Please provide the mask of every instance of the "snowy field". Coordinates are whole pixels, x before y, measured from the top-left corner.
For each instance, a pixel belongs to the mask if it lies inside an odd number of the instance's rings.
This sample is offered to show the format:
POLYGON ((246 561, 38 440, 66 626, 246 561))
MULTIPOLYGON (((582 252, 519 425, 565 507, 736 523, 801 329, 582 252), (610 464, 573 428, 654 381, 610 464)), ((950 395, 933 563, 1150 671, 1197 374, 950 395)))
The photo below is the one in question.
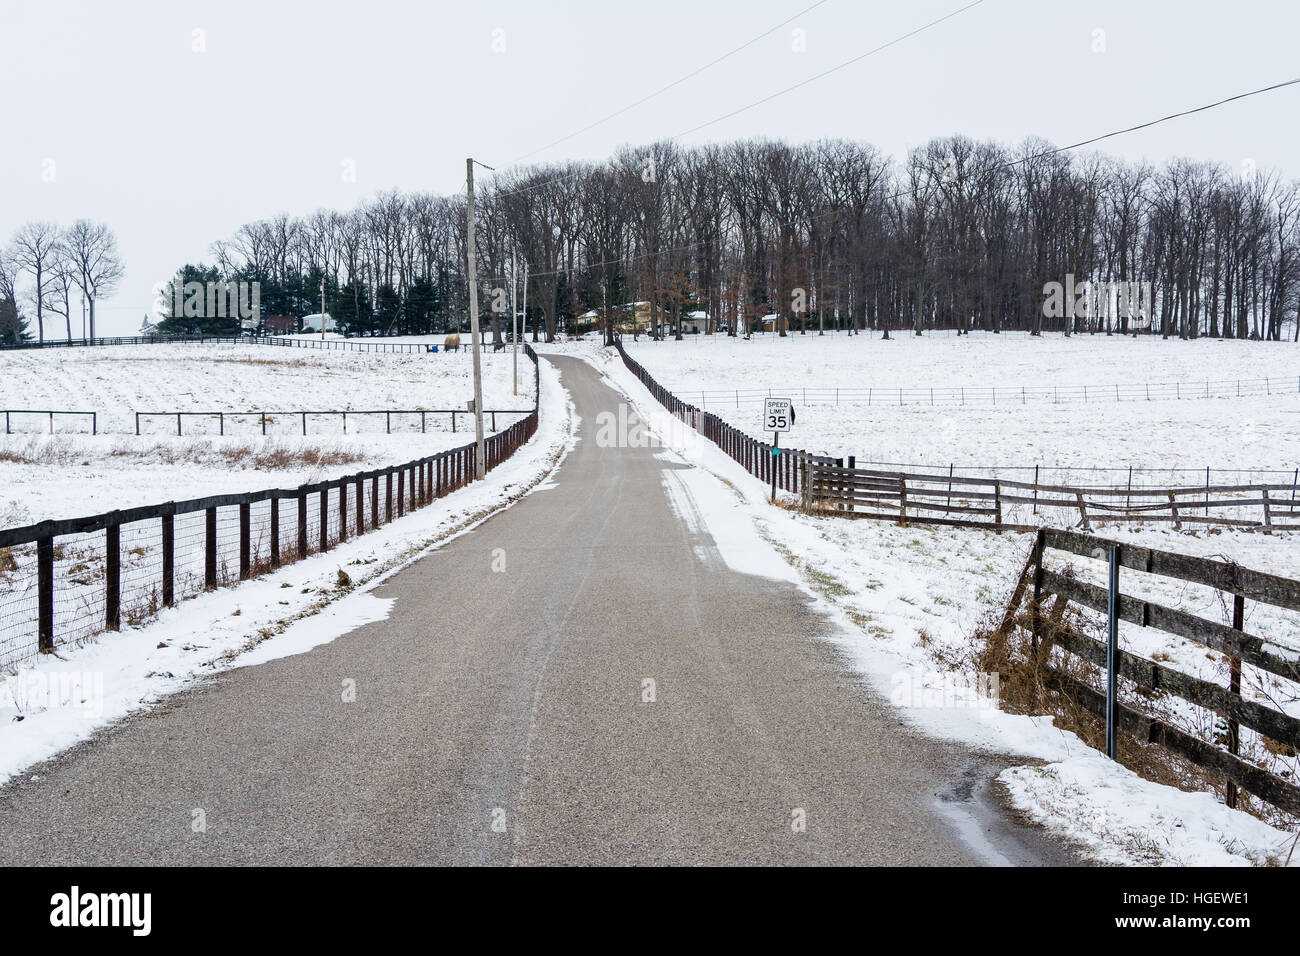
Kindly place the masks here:
MULTIPOLYGON (((167 501, 275 487, 290 487, 419 458, 472 441, 474 424, 467 413, 451 414, 360 415, 359 410, 463 409, 473 390, 469 353, 378 354, 207 344, 0 351, 0 409, 96 411, 99 434, 91 436, 89 419, 57 417, 50 436, 48 416, 10 414, 11 435, 0 435, 0 527, 12 527, 50 518, 66 518, 167 501), (143 417, 140 436, 134 435, 136 411, 223 412, 223 417, 183 417, 179 438, 175 416, 143 417), (234 414, 265 409, 269 412, 354 410, 351 415, 313 415, 303 422, 301 415, 270 415, 263 430, 262 416, 234 414)), ((533 402, 533 365, 521 356, 519 395, 514 395, 510 354, 482 355, 484 403, 486 409, 529 409, 533 402)), ((497 431, 515 423, 520 415, 498 415, 497 431)))
MULTIPOLYGON (((1132 465, 1136 484, 1196 483, 1172 470, 1215 471, 1216 482, 1289 481, 1300 462, 1300 345, 1210 340, 1185 342, 1098 336, 1000 334, 913 336, 898 334, 887 342, 877 334, 773 337, 690 336, 682 343, 623 340, 629 355, 683 400, 705 407, 754 437, 760 437, 762 393, 794 399, 797 423, 781 444, 835 457, 856 456, 856 461, 955 468, 958 475, 996 467, 1001 477, 1033 480, 1033 468, 1113 469, 1072 476, 1088 483, 1122 483, 1132 465), (1211 397, 1141 399, 1150 383, 1155 395, 1203 396, 1209 381, 1211 397), (936 389, 936 405, 927 404, 930 388, 936 389)), ((1066 481, 1069 473, 1059 472, 1049 477, 1066 481)))
MULTIPOLYGON (((683 517, 711 535, 727 562, 739 570, 788 578, 805 588, 838 625, 834 638, 856 669, 910 721, 930 733, 1032 761, 1006 770, 999 778, 1010 803, 1083 847, 1087 854, 1103 862, 1166 865, 1257 865, 1284 862, 1295 838, 1294 823, 1263 807, 1264 819, 1224 806, 1221 794, 1186 792, 1142 778, 1100 754, 1048 716, 1020 716, 1003 711, 978 670, 976 631, 1003 608, 1033 541, 1028 535, 939 527, 902 527, 888 523, 806 515, 768 505, 766 488, 718 450, 668 416, 612 352, 588 345, 562 347, 591 361, 631 402, 670 455, 700 465, 700 469, 667 471, 668 493, 683 517), (785 560, 784 572, 761 557, 772 549, 785 560)), ((1248 567, 1300 577, 1300 538, 1292 534, 1263 535, 1214 529, 1180 532, 1171 529, 1107 530, 1106 534, 1169 551, 1235 560, 1248 567)), ((1229 666, 1225 657, 1196 644, 1124 623, 1120 644, 1175 668, 1222 684, 1229 666)), ((1232 605, 1206 587, 1127 574, 1127 592, 1229 624, 1232 605)), ((1300 659, 1300 616, 1248 603, 1247 630, 1267 635, 1276 652, 1300 659)), ((710 363, 692 364, 671 358, 673 345, 653 344, 629 353, 675 387, 707 381, 710 363)), ((1300 717, 1300 685, 1270 677, 1247 665, 1243 670, 1243 694, 1300 717)), ((1213 715, 1169 695, 1141 703, 1203 738, 1219 730, 1213 715)), ((1258 736, 1242 728, 1243 751, 1293 780, 1300 774, 1300 757, 1266 752, 1258 736)), ((835 350, 852 348, 842 339, 836 344, 799 345, 839 370, 859 360, 837 360, 835 350)), ((1101 562, 1071 558, 1078 577, 1098 584, 1106 574, 1101 562)), ((951 345, 936 341, 916 351, 933 349, 942 361, 951 345)), ((972 440, 998 441, 996 433, 984 431, 972 440)), ((1049 565, 1061 570, 1065 557, 1052 555, 1049 565)), ((1122 695, 1133 702, 1135 691, 1125 684, 1122 695)), ((1003 368, 1020 361, 1003 353, 1003 368)), ((721 347, 741 352, 749 343, 721 347)), ((787 390, 799 380, 787 373, 787 390)))

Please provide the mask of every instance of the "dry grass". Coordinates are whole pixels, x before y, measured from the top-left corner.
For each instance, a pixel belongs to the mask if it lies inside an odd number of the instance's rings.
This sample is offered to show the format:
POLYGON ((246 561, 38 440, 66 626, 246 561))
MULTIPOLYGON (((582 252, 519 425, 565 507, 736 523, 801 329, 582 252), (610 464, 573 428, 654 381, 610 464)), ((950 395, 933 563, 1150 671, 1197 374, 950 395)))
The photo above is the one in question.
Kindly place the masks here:
POLYGON ((116 444, 104 449, 90 450, 84 443, 45 438, 32 438, 20 444, 0 448, 0 462, 25 465, 73 467, 90 465, 102 456, 124 464, 177 464, 270 471, 350 465, 366 460, 365 454, 356 450, 331 447, 291 446, 271 443, 228 444, 207 440, 182 440, 144 444, 116 444))
MULTIPOLYGON (((1027 627, 1032 601, 1027 597, 1021 616, 1007 628, 1001 609, 990 613, 974 631, 969 658, 960 664, 974 674, 998 673, 1001 708, 1010 713, 1053 716, 1056 727, 1075 733, 1088 747, 1105 750, 1105 721, 1082 703, 1057 676, 1071 677, 1094 688, 1104 687, 1104 675, 1099 667, 1056 646, 1057 636, 1069 628, 1105 644, 1105 623, 1049 596, 1040 611, 1041 639, 1036 648, 1027 627)), ((1122 730, 1117 737, 1118 762, 1143 778, 1190 792, 1212 792, 1223 798, 1227 781, 1170 751, 1122 730)), ((1214 716, 1206 711, 1204 727, 1190 727, 1184 713, 1174 711, 1164 694, 1120 680, 1120 702, 1207 741, 1214 738, 1214 716)), ((1241 790, 1238 807, 1276 826, 1294 825, 1294 819, 1241 790)), ((1244 757, 1262 756, 1271 741, 1256 749, 1262 752, 1244 757)))

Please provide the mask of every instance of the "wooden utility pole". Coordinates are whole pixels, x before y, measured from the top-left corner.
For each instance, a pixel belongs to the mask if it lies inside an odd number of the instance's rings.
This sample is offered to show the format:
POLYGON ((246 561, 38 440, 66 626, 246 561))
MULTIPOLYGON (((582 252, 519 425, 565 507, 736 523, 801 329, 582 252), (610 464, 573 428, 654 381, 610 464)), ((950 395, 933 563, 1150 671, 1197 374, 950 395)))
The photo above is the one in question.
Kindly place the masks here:
POLYGON ((515 261, 512 255, 511 268, 511 323, 512 347, 513 383, 513 394, 517 396, 518 392, 518 333, 516 329, 518 317, 516 306, 516 292, 517 282, 515 261))
POLYGON ((477 289, 474 220, 473 158, 467 158, 467 250, 471 331, 473 358, 473 410, 475 417, 476 438, 475 451, 475 475, 478 480, 484 479, 486 472, 485 447, 482 408, 481 363, 480 351, 481 347, 477 289))

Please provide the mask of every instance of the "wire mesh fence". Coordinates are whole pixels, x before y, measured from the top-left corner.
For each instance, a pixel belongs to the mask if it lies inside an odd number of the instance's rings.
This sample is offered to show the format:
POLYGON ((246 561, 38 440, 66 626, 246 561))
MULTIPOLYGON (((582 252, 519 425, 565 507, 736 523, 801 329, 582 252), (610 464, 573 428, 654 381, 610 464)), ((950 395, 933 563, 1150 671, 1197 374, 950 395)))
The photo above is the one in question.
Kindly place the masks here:
MULTIPOLYGON (((471 443, 411 462, 290 489, 274 489, 154 505, 0 531, 0 671, 10 672, 61 646, 78 644, 98 633, 144 622, 159 610, 216 587, 227 586, 331 548, 352 537, 384 525, 468 484, 475 477, 475 446, 471 443)), ((532 412, 485 439, 485 466, 489 470, 504 462, 537 431, 539 403, 532 412)), ((526 348, 537 382, 536 354, 526 348)))

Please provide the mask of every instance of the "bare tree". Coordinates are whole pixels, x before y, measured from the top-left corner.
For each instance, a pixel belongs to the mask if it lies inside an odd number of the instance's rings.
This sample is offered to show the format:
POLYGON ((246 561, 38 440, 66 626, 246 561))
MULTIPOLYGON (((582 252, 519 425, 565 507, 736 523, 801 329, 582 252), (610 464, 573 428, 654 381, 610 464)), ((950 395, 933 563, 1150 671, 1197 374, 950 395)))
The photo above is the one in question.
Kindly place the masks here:
POLYGON ((89 329, 89 338, 96 338, 96 304, 99 298, 112 295, 124 273, 124 267, 118 252, 116 238, 108 226, 79 218, 64 234, 63 243, 73 267, 75 283, 85 297, 88 307, 89 329))
POLYGON ((39 342, 44 342, 44 304, 48 295, 51 280, 50 267, 60 240, 60 231, 55 223, 47 221, 32 221, 23 225, 12 240, 9 257, 20 271, 31 275, 34 282, 32 300, 35 307, 39 342))

